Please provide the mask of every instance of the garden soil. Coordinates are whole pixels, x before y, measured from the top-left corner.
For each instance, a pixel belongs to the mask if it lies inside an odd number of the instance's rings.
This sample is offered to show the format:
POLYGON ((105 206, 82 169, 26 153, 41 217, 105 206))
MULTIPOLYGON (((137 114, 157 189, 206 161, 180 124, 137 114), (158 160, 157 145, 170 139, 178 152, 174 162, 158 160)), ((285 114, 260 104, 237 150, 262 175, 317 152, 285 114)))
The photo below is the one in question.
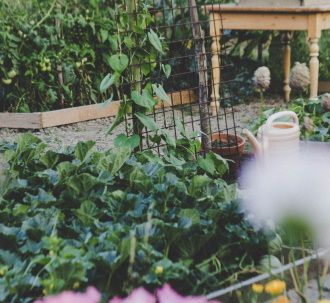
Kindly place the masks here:
MULTIPOLYGON (((40 130, 26 130, 10 129, 4 128, 0 129, 0 141, 4 140, 6 141, 13 142, 20 132, 31 132, 38 137, 54 148, 60 148, 64 146, 73 145, 80 141, 91 140, 96 141, 96 147, 100 150, 108 149, 113 145, 113 141, 117 134, 125 133, 123 125, 118 127, 113 134, 109 135, 108 131, 114 119, 115 118, 107 118, 77 123, 64 126, 48 128, 40 130)), ((224 129, 228 128, 237 127, 237 131, 239 132, 257 118, 260 112, 260 102, 253 101, 247 104, 241 104, 234 107, 235 123, 230 109, 227 109, 226 120, 222 115, 218 120, 214 118, 211 120, 212 130, 224 129)), ((199 127, 197 123, 192 124, 190 119, 198 120, 198 106, 188 111, 177 109, 175 111, 175 118, 185 121, 186 129, 187 133, 194 131, 198 131, 199 127)), ((170 111, 165 117, 159 114, 157 120, 158 125, 173 125, 173 115, 170 111)), ((282 101, 278 98, 269 98, 266 102, 268 108, 279 105, 282 101)), ((222 114, 226 109, 220 109, 222 114)))

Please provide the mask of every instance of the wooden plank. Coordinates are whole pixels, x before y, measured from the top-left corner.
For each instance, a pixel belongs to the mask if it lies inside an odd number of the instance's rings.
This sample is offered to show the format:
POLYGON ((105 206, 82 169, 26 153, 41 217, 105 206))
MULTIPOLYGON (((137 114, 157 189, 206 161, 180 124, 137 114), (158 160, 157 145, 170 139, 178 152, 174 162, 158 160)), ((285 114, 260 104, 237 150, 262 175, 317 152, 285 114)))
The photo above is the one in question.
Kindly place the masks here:
POLYGON ((232 4, 212 4, 203 6, 206 12, 214 12, 221 11, 222 13, 233 12, 237 13, 240 12, 248 12, 269 13, 299 13, 304 14, 315 13, 330 12, 330 4, 325 5, 309 6, 279 6, 244 6, 232 4))
POLYGON ((308 29, 308 15, 288 14, 271 14, 249 13, 229 13, 225 12, 227 13, 222 13, 222 25, 223 29, 240 30, 269 30, 302 31, 308 29))
MULTIPOLYGON (((114 101, 107 104, 103 103, 64 109, 45 112, 25 113, 0 113, 0 128, 36 129, 51 127, 70 124, 80 122, 109 117, 116 116, 121 101, 114 101)), ((197 97, 194 90, 183 90, 185 91, 180 91, 169 94, 172 105, 160 102, 156 107, 157 109, 187 104, 197 102, 197 97)))
POLYGON ((35 113, 0 113, 0 128, 11 128, 30 129, 38 129, 42 128, 41 112, 37 112, 35 113))
POLYGON ((115 101, 108 104, 103 103, 99 104, 88 105, 71 108, 64 109, 52 111, 42 113, 42 128, 52 127, 62 125, 86 121, 96 119, 104 118, 114 116, 117 114, 120 102, 119 101, 115 101))

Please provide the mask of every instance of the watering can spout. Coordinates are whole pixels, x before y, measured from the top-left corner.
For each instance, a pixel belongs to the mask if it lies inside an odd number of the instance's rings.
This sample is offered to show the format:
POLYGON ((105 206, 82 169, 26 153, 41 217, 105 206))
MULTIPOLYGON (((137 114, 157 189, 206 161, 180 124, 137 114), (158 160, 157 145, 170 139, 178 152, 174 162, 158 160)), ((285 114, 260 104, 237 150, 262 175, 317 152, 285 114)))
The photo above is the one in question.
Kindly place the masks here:
POLYGON ((243 134, 247 139, 248 141, 251 145, 253 149, 255 154, 258 156, 260 156, 262 153, 262 149, 261 145, 255 137, 247 128, 243 129, 243 134))

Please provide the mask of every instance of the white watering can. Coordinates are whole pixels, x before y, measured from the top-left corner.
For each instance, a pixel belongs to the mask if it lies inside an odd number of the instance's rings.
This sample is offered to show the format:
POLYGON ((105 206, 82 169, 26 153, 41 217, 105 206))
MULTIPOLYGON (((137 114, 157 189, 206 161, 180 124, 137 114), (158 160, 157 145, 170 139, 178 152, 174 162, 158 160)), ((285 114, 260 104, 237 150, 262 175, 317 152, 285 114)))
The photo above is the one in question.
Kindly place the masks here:
POLYGON ((273 114, 269 117, 264 125, 259 128, 257 136, 257 140, 249 130, 245 129, 243 130, 243 134, 245 135, 252 146, 257 157, 267 159, 277 157, 289 157, 293 156, 299 152, 299 142, 300 134, 299 121, 297 115, 291 111, 284 111, 273 114), (293 122, 275 122, 279 119, 286 117, 292 118, 293 122))

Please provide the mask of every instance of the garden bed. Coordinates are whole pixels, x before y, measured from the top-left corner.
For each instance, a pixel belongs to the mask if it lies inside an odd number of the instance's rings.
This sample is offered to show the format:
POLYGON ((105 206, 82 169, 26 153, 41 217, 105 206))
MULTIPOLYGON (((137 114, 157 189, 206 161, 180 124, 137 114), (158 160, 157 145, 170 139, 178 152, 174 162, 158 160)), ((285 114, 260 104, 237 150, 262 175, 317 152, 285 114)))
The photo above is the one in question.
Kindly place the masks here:
POLYGON ((94 150, 92 141, 80 142, 74 147, 53 150, 32 134, 20 134, 15 144, 5 143, 0 146, 0 154, 4 153, 6 170, 0 173, 2 207, 0 213, 0 240, 3 244, 0 250, 0 267, 3 273, 0 279, 0 301, 14 300, 16 296, 25 297, 27 303, 44 294, 56 293, 65 289, 84 289, 91 284, 108 296, 128 293, 132 288, 143 285, 151 290, 168 282, 179 291, 188 294, 204 294, 213 290, 229 276, 239 271, 237 278, 250 273, 246 269, 267 252, 267 238, 260 232, 256 232, 240 212, 236 198, 236 186, 227 184, 222 178, 228 166, 223 159, 214 154, 194 157, 192 152, 195 148, 194 140, 181 139, 175 147, 169 147, 162 157, 149 151, 133 154, 129 147, 122 147, 105 152, 94 150))
MULTIPOLYGON (((64 125, 91 120, 116 116, 119 108, 120 101, 114 101, 110 103, 103 103, 76 107, 44 112, 26 113, 0 113, 0 128, 34 129, 41 129, 51 127, 64 125)), ((183 91, 175 92, 168 95, 171 100, 171 105, 164 103, 160 103, 156 108, 175 106, 197 102, 195 90, 185 90, 183 91)))

